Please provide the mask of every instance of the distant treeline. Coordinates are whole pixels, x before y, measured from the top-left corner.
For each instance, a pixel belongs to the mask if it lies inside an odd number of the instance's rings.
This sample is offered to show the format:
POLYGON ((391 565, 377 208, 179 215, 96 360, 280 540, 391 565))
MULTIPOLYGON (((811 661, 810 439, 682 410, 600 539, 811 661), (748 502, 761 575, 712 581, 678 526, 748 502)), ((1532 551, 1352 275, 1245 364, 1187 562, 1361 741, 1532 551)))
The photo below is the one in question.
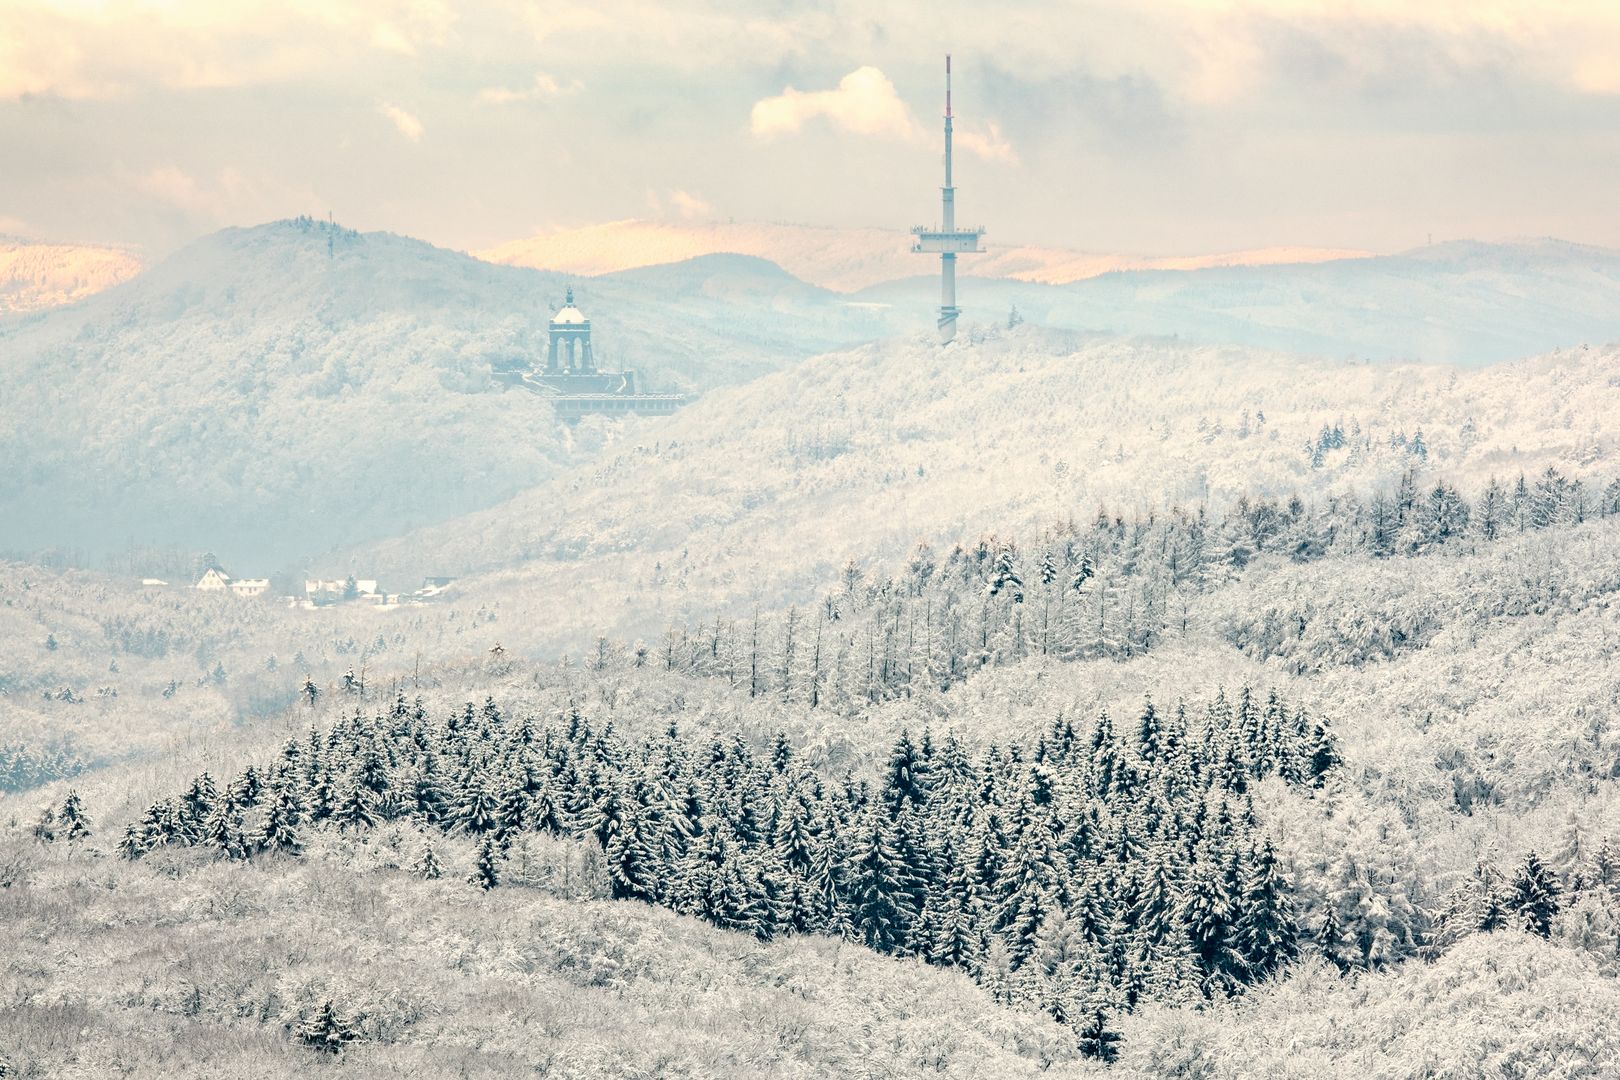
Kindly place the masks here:
MULTIPOLYGON (((1272 695, 1261 702, 1245 689, 1233 704, 1223 694, 1194 715, 1147 705, 1124 731, 1103 714, 1085 735, 1061 717, 1035 745, 994 746, 973 755, 952 735, 900 735, 876 781, 825 777, 801 760, 782 737, 758 751, 739 738, 696 739, 675 729, 641 740, 593 726, 576 711, 543 727, 501 712, 491 701, 434 721, 400 699, 388 715, 350 720, 285 744, 277 758, 219 785, 206 773, 127 827, 119 850, 132 859, 165 845, 202 845, 234 858, 299 854, 312 829, 366 830, 392 820, 473 838, 480 850, 473 884, 496 887, 505 849, 526 829, 582 837, 602 847, 615 896, 656 903, 762 939, 795 932, 842 935, 886 953, 967 969, 1005 1000, 1035 1005, 1078 1027, 1093 1053, 1110 1054, 1109 1017, 1142 1001, 1199 999, 1226 994, 1271 973, 1305 945, 1286 878, 1247 793, 1251 784, 1271 776, 1307 791, 1336 766, 1335 739, 1323 724, 1272 695)), ((417 863, 418 873, 437 877, 441 865, 429 839, 417 863)), ((1348 936, 1328 943, 1336 955, 1357 955, 1348 936)))
MULTIPOLYGON (((635 647, 627 661, 724 679, 754 695, 773 694, 791 701, 837 707, 909 696, 924 688, 945 689, 985 666, 1016 662, 1032 654, 1071 659, 1137 656, 1187 626, 1196 596, 1230 580, 1263 555, 1303 563, 1338 555, 1417 556, 1464 544, 1487 544, 1508 536, 1620 514, 1620 480, 1610 483, 1596 500, 1585 486, 1549 468, 1533 483, 1522 476, 1510 486, 1493 480, 1473 502, 1444 482, 1420 488, 1415 473, 1407 472, 1393 491, 1364 500, 1344 494, 1323 501, 1242 499, 1223 517, 1179 510, 1135 519, 1100 514, 1088 524, 1071 522, 1028 546, 993 535, 941 554, 921 544, 898 576, 872 579, 852 561, 838 586, 810 609, 671 627, 657 643, 635 647)), ((593 662, 602 666, 626 660, 604 639, 593 662)))
POLYGON ((33 748, 10 744, 0 745, 0 793, 15 793, 76 775, 85 769, 85 763, 77 757, 60 750, 33 748))

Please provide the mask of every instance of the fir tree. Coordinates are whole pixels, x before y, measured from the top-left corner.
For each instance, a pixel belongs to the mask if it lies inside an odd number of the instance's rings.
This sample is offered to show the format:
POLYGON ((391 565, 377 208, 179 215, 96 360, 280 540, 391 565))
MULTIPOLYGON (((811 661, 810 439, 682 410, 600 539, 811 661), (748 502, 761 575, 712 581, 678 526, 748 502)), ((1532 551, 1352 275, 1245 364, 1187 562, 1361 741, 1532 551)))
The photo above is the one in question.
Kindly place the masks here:
POLYGON ((120 840, 116 850, 120 857, 130 860, 137 859, 146 852, 147 848, 143 839, 140 826, 132 822, 126 826, 123 836, 120 840))
POLYGON ((83 807, 80 797, 76 791, 70 791, 65 798, 57 819, 57 824, 61 835, 70 842, 87 838, 91 832, 91 822, 83 807))
POLYGON ((1243 960, 1249 980, 1257 980, 1269 976, 1296 953, 1298 932, 1289 895, 1291 890, 1281 871, 1271 839, 1267 837, 1258 851, 1253 854, 1243 875, 1239 915, 1236 922, 1234 940, 1236 950, 1243 960))
POLYGON ((299 831, 302 818, 302 811, 294 781, 290 775, 283 774, 274 785, 267 814, 258 834, 256 847, 260 850, 295 855, 299 854, 302 848, 299 831))
POLYGON ((1336 739, 1321 722, 1317 722, 1313 732, 1310 759, 1311 782, 1318 787, 1322 786, 1327 773, 1341 763, 1336 739))
POLYGON ((196 843, 201 841, 205 824, 213 813, 219 796, 215 783, 209 773, 205 772, 195 778, 180 799, 180 828, 187 843, 196 843))
POLYGON ((875 805, 863 816, 846 873, 849 916, 852 930, 869 947, 880 952, 896 952, 906 941, 910 923, 917 913, 911 906, 913 902, 911 871, 895 848, 893 822, 875 805))
POLYGON ((1554 874, 1548 870, 1533 850, 1526 854, 1510 884, 1507 902, 1509 908, 1527 930, 1544 938, 1550 935, 1552 921, 1560 909, 1559 898, 1561 888, 1554 874))
POLYGON ((494 837, 486 833, 480 842, 475 867, 469 877, 469 883, 487 891, 497 886, 499 882, 499 849, 494 837))
POLYGON ((304 1044, 316 1050, 336 1054, 348 1044, 361 1037, 356 1023, 337 1009, 332 999, 327 998, 320 1007, 296 1026, 296 1033, 304 1044))
POLYGON ((217 802, 213 811, 205 823, 201 842, 215 849, 230 858, 239 858, 246 854, 246 846, 242 830, 242 819, 240 811, 228 793, 217 802))
POLYGON ((442 868, 434 847, 431 841, 425 841, 421 853, 412 870, 416 875, 424 880, 438 880, 442 875, 442 868))

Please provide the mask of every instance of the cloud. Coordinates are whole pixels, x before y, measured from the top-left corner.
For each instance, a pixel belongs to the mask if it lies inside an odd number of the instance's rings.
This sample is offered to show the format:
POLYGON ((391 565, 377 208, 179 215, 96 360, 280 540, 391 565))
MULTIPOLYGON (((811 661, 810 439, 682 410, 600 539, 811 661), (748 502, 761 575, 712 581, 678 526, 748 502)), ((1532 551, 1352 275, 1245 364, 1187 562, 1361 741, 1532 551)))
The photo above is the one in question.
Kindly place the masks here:
POLYGON ((42 96, 78 100, 111 100, 154 88, 196 89, 273 84, 355 68, 369 54, 414 57, 426 47, 448 48, 455 40, 451 32, 460 16, 446 0, 166 0, 161 3, 63 3, 58 0, 0 0, 0 102, 42 96))
POLYGON ((191 211, 205 210, 204 197, 195 178, 180 168, 171 165, 157 167, 132 179, 130 186, 136 191, 174 207, 191 211))
POLYGON ((711 203, 699 196, 680 189, 668 189, 662 192, 649 187, 645 194, 645 203, 650 214, 657 219, 672 216, 684 221, 711 219, 714 215, 714 208, 711 203))
POLYGON ((713 206, 704 199, 682 190, 671 190, 668 197, 669 203, 683 220, 693 220, 711 217, 713 213, 713 206))
POLYGON ((106 180, 122 197, 133 191, 168 211, 178 211, 192 221, 215 225, 241 220, 243 213, 261 214, 292 205, 307 207, 316 201, 314 195, 306 189, 288 188, 262 176, 250 176, 228 165, 200 177, 175 164, 162 164, 140 172, 119 170, 106 180))
POLYGON ((424 126, 417 117, 396 105, 383 103, 378 106, 379 113, 391 121, 402 136, 412 141, 419 141, 424 133, 424 126))
POLYGON ((992 119, 983 131, 968 129, 959 129, 954 132, 956 145, 966 152, 984 159, 1014 165, 1020 164, 1018 155, 1003 133, 999 124, 992 119))
POLYGON ((479 100, 485 103, 498 105, 524 101, 550 100, 576 93, 583 88, 583 83, 576 79, 571 79, 566 83, 561 83, 548 73, 538 72, 529 87, 522 90, 512 90, 502 87, 491 87, 483 89, 479 95, 479 100))
POLYGON ((922 132, 909 108, 900 98, 893 84, 880 69, 864 65, 843 77, 835 90, 806 92, 787 87, 781 95, 757 101, 752 108, 750 126, 754 136, 765 137, 796 133, 813 120, 824 119, 835 127, 861 135, 898 138, 913 141, 921 138, 922 132))
POLYGON ((994 114, 1000 121, 992 126, 998 133, 1004 123, 1016 145, 1031 148, 1034 158, 1045 161, 1071 151, 1078 141, 1094 148, 1107 147, 1113 152, 1174 146, 1186 135, 1186 106, 1173 98, 1160 81, 1140 71, 1105 75, 1080 62, 1050 74, 1035 74, 990 63, 978 68, 978 90, 984 101, 972 111, 994 114))
MULTIPOLYGON (((933 137, 921 126, 888 77, 876 67, 864 66, 843 77, 835 90, 804 92, 788 86, 781 95, 761 100, 752 107, 751 130, 755 136, 767 138, 801 131, 809 123, 823 119, 837 128, 857 134, 897 139, 909 143, 921 143, 933 137)), ((993 120, 983 127, 956 127, 955 144, 960 151, 988 160, 1017 165, 1019 157, 997 122, 993 120)))

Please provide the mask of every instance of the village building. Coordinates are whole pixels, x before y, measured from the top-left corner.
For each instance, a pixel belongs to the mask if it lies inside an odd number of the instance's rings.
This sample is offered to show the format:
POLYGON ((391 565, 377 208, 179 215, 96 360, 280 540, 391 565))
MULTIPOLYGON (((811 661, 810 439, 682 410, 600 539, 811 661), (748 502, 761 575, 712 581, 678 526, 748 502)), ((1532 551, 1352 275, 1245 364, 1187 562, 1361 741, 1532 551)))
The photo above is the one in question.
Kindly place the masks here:
MULTIPOLYGON (((228 592, 239 597, 250 598, 262 595, 269 590, 270 583, 268 578, 246 579, 233 579, 222 569, 216 566, 206 569, 193 588, 203 592, 222 593, 228 592)), ((143 579, 143 585, 152 586, 161 586, 165 583, 157 579, 143 579)))
POLYGON ((194 586, 198 591, 209 592, 225 592, 230 588, 231 578, 223 570, 217 567, 211 567, 205 571, 194 586))

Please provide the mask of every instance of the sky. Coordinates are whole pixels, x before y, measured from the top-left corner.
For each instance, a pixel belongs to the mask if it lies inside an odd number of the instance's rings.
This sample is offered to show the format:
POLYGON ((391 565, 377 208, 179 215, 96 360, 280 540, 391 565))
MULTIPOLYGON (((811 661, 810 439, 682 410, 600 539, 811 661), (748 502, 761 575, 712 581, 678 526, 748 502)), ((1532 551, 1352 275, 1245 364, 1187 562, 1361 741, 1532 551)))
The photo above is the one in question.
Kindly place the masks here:
POLYGON ((881 0, 619 0, 452 3, 441 0, 0 0, 0 235, 133 245, 154 258, 211 230, 307 213, 470 251, 545 231, 627 218, 907 227, 937 219, 944 53, 955 55, 958 221, 987 226, 989 240, 1144 254, 1195 254, 1297 244, 1394 252, 1433 241, 1548 236, 1620 248, 1620 1, 1606 0, 1076 0, 898 3, 881 0))

